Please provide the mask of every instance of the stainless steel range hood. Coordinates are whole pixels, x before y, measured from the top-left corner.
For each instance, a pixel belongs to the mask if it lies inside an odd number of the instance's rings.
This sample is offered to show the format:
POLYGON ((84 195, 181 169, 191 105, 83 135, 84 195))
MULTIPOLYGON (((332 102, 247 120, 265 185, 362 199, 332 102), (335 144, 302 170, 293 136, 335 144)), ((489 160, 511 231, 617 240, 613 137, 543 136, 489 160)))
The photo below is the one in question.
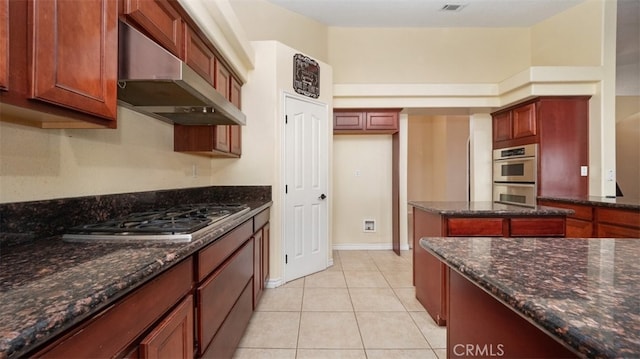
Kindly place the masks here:
POLYGON ((119 104, 169 123, 188 125, 246 125, 246 116, 211 85, 184 62, 129 25, 119 22, 119 67, 118 96, 119 104))

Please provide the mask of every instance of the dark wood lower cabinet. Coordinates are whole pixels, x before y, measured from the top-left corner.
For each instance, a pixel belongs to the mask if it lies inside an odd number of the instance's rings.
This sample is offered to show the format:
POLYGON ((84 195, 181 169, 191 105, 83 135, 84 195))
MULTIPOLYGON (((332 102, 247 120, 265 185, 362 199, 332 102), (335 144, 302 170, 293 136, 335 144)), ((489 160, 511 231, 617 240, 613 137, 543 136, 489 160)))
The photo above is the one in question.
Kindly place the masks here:
POLYGON ((252 304, 252 284, 249 280, 237 301, 206 351, 203 353, 202 358, 228 359, 232 357, 239 343, 253 313, 252 304))
POLYGON ((514 359, 519 358, 576 358, 578 357, 556 341, 550 336, 539 329, 457 272, 447 267, 449 282, 447 336, 447 358, 485 358, 490 357, 514 359))
POLYGON ((419 240, 423 237, 555 237, 565 237, 566 218, 562 216, 520 217, 513 217, 456 216, 442 215, 438 213, 424 211, 414 206, 413 217, 414 235, 413 242, 414 254, 413 276, 417 299, 424 307, 435 322, 441 326, 447 325, 447 267, 437 258, 420 247, 419 240))
MULTIPOLYGON (((132 294, 101 312, 75 330, 65 335, 61 338, 30 357, 63 358, 94 358, 119 357, 131 352, 132 348, 137 347, 136 340, 148 330, 186 295, 193 289, 193 258, 188 258, 142 287, 132 294)), ((155 328, 161 328, 161 323, 155 328)), ((192 326, 188 327, 193 330, 192 326)))
POLYGON ((197 335, 199 346, 197 355, 202 355, 224 322, 227 315, 231 310, 244 289, 245 285, 253 276, 253 266, 254 244, 253 240, 249 240, 240 249, 206 280, 196 291, 198 300, 197 317, 197 335))
POLYGON ((194 341, 193 324, 193 295, 188 295, 140 344, 140 358, 192 358, 194 353, 193 346, 194 341))
POLYGON ((268 276, 269 228, 270 210, 267 208, 218 239, 102 311, 46 346, 28 357, 65 358, 104 358, 109 357, 132 358, 231 358, 248 324, 268 276))
POLYGON ((576 238, 640 238, 640 210, 628 208, 621 208, 609 207, 609 204, 601 205, 597 205, 597 201, 592 205, 552 200, 539 200, 537 204, 545 206, 572 209, 575 213, 567 217, 567 237, 576 238))

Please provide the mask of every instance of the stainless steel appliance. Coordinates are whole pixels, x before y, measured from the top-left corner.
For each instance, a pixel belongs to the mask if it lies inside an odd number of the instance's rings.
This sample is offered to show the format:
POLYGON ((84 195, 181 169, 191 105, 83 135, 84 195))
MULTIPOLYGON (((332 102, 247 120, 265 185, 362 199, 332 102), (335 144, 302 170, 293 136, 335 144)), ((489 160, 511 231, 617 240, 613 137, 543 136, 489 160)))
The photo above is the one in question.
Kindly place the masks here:
POLYGON ((493 198, 495 202, 528 206, 534 207, 536 205, 537 187, 538 144, 530 144, 516 147, 497 149, 493 151, 493 198))
POLYGON ((83 241, 111 241, 134 240, 145 240, 183 242, 188 242, 205 232, 227 221, 237 217, 249 211, 249 207, 243 204, 224 205, 218 204, 195 204, 128 214, 126 216, 101 222, 77 226, 69 229, 63 236, 63 240, 72 242, 83 241))
POLYGON ((246 116, 204 79, 184 62, 126 23, 119 22, 119 69, 118 94, 119 104, 166 122, 187 125, 246 125, 246 116))

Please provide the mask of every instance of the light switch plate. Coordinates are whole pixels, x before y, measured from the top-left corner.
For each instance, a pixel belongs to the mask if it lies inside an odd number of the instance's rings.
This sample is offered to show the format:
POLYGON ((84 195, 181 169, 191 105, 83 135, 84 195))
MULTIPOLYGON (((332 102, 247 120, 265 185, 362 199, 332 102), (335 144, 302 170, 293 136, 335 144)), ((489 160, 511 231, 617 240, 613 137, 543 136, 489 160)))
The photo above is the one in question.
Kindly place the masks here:
POLYGON ((581 166, 581 176, 588 176, 588 166, 581 166))

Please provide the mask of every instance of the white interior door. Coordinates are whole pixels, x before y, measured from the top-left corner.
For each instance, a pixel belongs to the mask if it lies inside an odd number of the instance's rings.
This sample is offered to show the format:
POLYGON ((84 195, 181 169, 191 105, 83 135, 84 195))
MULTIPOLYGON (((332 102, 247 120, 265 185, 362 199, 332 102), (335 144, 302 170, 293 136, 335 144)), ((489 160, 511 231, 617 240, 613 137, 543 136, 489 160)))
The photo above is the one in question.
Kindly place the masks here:
POLYGON ((285 191, 284 208, 284 221, 285 263, 284 278, 287 282, 327 268, 328 238, 328 185, 328 110, 326 105, 290 95, 285 95, 284 166, 285 191))

